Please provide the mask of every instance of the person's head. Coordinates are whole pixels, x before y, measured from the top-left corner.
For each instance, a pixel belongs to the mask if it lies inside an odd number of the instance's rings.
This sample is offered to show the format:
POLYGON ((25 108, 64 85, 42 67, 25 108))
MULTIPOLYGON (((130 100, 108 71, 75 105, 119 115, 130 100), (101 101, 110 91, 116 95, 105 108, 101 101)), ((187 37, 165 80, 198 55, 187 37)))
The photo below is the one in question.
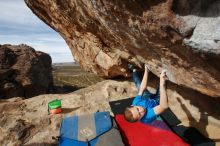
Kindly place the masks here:
POLYGON ((139 120, 143 117, 146 112, 146 109, 141 106, 130 106, 126 108, 124 112, 124 118, 129 122, 135 122, 139 120))

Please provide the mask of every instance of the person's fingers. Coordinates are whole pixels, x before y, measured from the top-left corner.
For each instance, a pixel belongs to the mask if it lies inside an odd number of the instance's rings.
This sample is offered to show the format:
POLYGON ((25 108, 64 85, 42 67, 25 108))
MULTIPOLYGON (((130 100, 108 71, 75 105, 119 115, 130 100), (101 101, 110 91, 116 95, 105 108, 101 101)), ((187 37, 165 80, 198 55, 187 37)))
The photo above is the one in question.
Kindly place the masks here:
POLYGON ((161 73, 160 78, 163 80, 169 80, 168 76, 166 74, 166 70, 164 68, 161 73))
POLYGON ((169 80, 168 76, 166 75, 164 76, 165 80, 169 80))
POLYGON ((149 67, 146 63, 145 65, 145 69, 148 69, 149 71, 149 67))
POLYGON ((163 69, 160 75, 160 77, 164 78, 164 77, 166 74, 166 70, 163 69))
POLYGON ((162 74, 166 74, 166 70, 164 68, 161 73, 162 74))

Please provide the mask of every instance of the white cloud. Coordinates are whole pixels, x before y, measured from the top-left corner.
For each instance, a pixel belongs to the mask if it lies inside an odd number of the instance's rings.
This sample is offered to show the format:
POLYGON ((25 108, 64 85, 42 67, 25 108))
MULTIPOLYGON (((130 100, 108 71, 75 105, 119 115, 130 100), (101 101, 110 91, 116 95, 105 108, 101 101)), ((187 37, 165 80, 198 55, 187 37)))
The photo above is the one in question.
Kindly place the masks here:
POLYGON ((11 44, 15 45, 20 44, 26 44, 32 47, 36 50, 37 50, 48 53, 51 55, 53 62, 69 62, 73 61, 73 58, 70 50, 66 43, 63 39, 57 32, 53 30, 32 13, 30 9, 25 4, 24 0, 0 0, 0 7, 1 5, 0 14, 0 44, 11 44))
POLYGON ((1 0, 0 3, 1 7, 0 12, 1 16, 0 18, 0 22, 17 24, 28 25, 42 25, 41 22, 41 20, 35 16, 27 6, 24 1, 25 0, 1 0))
POLYGON ((51 39, 49 35, 28 35, 24 36, 16 35, 0 35, 0 44, 11 44, 15 45, 22 44, 20 43, 26 44, 32 47, 36 50, 37 50, 50 54, 52 57, 53 62, 56 62, 60 60, 56 58, 60 58, 64 57, 64 58, 65 62, 69 62, 73 61, 73 57, 68 57, 73 55, 71 53, 71 52, 69 48, 65 42, 62 38, 54 37, 52 37, 51 39), (59 53, 61 56, 63 57, 59 57, 59 53), (65 58, 64 56, 65 54, 67 58, 65 58), (66 60, 69 59, 69 61, 66 60))

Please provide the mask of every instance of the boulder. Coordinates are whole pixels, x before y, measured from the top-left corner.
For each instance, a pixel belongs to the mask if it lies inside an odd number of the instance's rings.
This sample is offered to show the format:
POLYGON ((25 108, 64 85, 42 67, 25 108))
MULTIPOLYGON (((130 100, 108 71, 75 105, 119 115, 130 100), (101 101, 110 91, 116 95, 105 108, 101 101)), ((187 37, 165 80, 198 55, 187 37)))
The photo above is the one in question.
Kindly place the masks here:
MULTIPOLYGON (((49 94, 41 95, 23 100, 20 98, 13 98, 5 100, 0 100, 0 145, 15 146, 19 145, 26 146, 51 146, 58 145, 56 140, 51 137, 59 136, 60 125, 62 118, 77 115, 81 115, 101 111, 111 111, 108 102, 111 101, 134 97, 138 92, 133 83, 129 81, 121 81, 105 80, 89 87, 78 90, 68 94, 49 94), (48 102, 55 99, 60 99, 62 103, 62 113, 55 115, 48 115, 47 106, 48 102)), ((168 88, 169 105, 172 110, 182 122, 182 125, 195 127, 204 135, 215 141, 217 145, 220 144, 218 140, 220 139, 220 114, 218 110, 220 102, 218 98, 210 98, 213 100, 207 100, 209 97, 198 92, 169 83, 168 88)), ((149 82, 149 91, 154 93, 158 83, 157 79, 149 82)))
POLYGON ((0 98, 7 98, 14 97, 18 96, 27 98, 41 94, 46 93, 49 91, 53 84, 52 73, 51 58, 48 54, 41 52, 35 50, 29 46, 23 44, 21 45, 1 45, 0 48, 0 98))
POLYGON ((120 99, 124 97, 132 97, 136 90, 132 85, 132 83, 127 81, 122 82, 112 81, 104 81, 95 85, 67 94, 53 94, 41 95, 27 99, 23 100, 20 98, 13 98, 6 100, 0 100, 0 117, 1 115, 0 124, 0 145, 17 146, 17 145, 30 146, 47 146, 56 144, 56 141, 51 137, 55 137, 59 135, 59 130, 61 121, 63 117, 83 114, 100 111, 111 111, 108 103, 109 99, 114 100, 120 99), (48 102, 55 99, 62 99, 62 114, 54 115, 48 115, 47 106, 48 102))
POLYGON ((45 1, 46 0, 24 0, 29 8, 43 21, 58 32, 65 40, 69 46, 76 61, 79 62, 80 66, 86 70, 108 78, 119 76, 130 76, 126 64, 131 63, 138 67, 142 68, 142 63, 147 63, 154 74, 159 76, 162 68, 167 69, 167 73, 170 80, 174 83, 191 88, 205 94, 215 97, 220 97, 220 67, 219 63, 220 59, 219 55, 220 45, 219 41, 220 35, 219 31, 220 26, 219 7, 220 4, 218 0, 161 0, 157 1, 153 0, 135 0, 131 1, 123 0, 117 1, 99 0, 95 1, 79 0, 45 1))

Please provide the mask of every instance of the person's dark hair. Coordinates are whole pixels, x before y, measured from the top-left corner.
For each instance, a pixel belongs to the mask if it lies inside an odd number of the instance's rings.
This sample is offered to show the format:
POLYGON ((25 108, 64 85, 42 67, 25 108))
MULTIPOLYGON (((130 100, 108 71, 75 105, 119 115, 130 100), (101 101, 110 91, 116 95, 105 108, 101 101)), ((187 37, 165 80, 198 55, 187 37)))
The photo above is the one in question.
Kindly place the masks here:
POLYGON ((124 112, 124 118, 127 120, 125 121, 132 122, 132 123, 138 121, 138 119, 134 119, 132 112, 129 110, 133 107, 131 106, 130 106, 126 108, 124 112))

